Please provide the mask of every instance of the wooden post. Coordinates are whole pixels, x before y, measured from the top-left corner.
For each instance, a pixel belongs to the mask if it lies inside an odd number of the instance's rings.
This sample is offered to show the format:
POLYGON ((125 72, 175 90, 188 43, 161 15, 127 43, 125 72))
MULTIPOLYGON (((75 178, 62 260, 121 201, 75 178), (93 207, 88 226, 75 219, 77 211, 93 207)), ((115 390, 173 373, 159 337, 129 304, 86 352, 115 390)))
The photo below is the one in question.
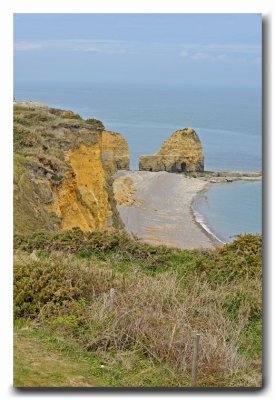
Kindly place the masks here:
POLYGON ((196 386, 197 373, 198 365, 199 354, 199 350, 200 334, 196 334, 195 338, 194 339, 194 349, 193 353, 192 372, 192 377, 191 386, 194 387, 196 386))
POLYGON ((115 292, 114 288, 111 288, 110 291, 110 310, 112 311, 114 308, 115 296, 115 292))
POLYGON ((177 324, 176 322, 173 328, 170 341, 168 349, 169 353, 172 347, 173 342, 176 329, 177 325, 177 324))

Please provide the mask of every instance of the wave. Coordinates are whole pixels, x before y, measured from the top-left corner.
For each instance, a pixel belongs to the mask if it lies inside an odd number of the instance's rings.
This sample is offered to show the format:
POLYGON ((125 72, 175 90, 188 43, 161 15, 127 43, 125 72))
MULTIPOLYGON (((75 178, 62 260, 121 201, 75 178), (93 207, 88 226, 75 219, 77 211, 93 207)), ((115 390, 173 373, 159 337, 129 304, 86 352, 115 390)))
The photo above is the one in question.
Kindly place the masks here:
POLYGON ((223 245, 227 243, 220 239, 213 231, 212 231, 205 218, 201 213, 194 209, 194 205, 192 205, 192 209, 195 221, 201 226, 203 230, 204 230, 213 237, 219 242, 223 245))

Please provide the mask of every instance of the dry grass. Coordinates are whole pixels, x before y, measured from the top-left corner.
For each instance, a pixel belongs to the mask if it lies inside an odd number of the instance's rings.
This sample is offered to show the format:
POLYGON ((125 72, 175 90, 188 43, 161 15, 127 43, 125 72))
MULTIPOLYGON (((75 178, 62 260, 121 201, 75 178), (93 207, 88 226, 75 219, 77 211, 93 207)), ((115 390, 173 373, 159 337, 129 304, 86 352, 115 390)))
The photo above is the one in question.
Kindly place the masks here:
MULTIPOLYGON (((221 375, 226 385, 260 386, 261 350, 261 290, 260 267, 257 273, 256 264, 258 257, 257 242, 245 238, 217 252, 176 252, 172 250, 163 251, 162 256, 169 266, 169 257, 174 263, 173 267, 165 268, 154 259, 153 267, 147 268, 144 254, 153 248, 137 243, 123 249, 118 237, 116 246, 111 246, 111 250, 106 258, 98 249, 98 242, 94 254, 90 247, 87 257, 82 258, 62 252, 46 253, 40 250, 30 254, 18 250, 15 259, 15 309, 18 317, 31 317, 54 334, 77 342, 87 350, 108 358, 116 358, 121 354, 140 354, 155 365, 169 364, 172 370, 190 377, 191 360, 193 349, 193 338, 196 333, 201 333, 201 346, 199 362, 201 385, 221 385, 221 375), (233 262, 228 261, 233 254, 235 263, 239 256, 245 264, 244 253, 250 260, 250 275, 244 269, 234 279, 233 272, 233 262), (109 290, 114 287, 116 295, 114 310, 110 309, 109 290), (224 279, 216 279, 215 265, 223 262, 226 267, 220 271, 224 279), (210 267, 213 262, 213 270, 205 273, 206 266, 210 267), (133 253, 133 259, 129 258, 126 248, 133 253)), ((83 257, 83 248, 77 247, 80 255, 83 257)), ((78 246, 74 238, 72 246, 78 246)), ((85 244, 89 247, 91 242, 85 244)))
MULTIPOLYGON (((247 326, 250 308, 248 304, 244 304, 239 311, 237 321, 234 323, 226 317, 222 306, 227 287, 222 285, 218 290, 211 289, 207 283, 202 286, 196 277, 190 288, 183 291, 178 283, 176 275, 166 273, 156 278, 136 275, 132 281, 128 281, 124 289, 122 282, 117 280, 116 287, 116 302, 114 311, 110 311, 108 290, 98 295, 78 317, 78 323, 85 331, 91 333, 82 339, 88 349, 106 352, 108 350, 125 351, 130 349, 141 350, 153 361, 158 363, 168 360, 177 368, 186 371, 190 370, 194 335, 197 331, 201 334, 200 370, 205 372, 222 371, 235 372, 245 367, 245 361, 238 351, 242 330, 247 326)), ((67 318, 67 306, 60 310, 59 316, 67 318)))

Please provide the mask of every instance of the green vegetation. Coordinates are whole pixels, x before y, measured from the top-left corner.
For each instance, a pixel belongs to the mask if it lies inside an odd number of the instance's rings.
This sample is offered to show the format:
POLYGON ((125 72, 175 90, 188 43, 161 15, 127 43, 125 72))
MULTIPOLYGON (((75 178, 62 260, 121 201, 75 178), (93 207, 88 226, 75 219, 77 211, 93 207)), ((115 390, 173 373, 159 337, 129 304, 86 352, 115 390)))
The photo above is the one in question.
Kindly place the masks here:
POLYGON ((71 350, 68 346, 64 346, 63 342, 34 328, 32 325, 23 321, 17 321, 14 330, 14 385, 18 387, 42 387, 47 386, 56 387, 61 386, 70 387, 82 387, 97 386, 101 385, 101 381, 97 379, 92 375, 91 367, 94 363, 88 361, 95 361, 90 357, 80 357, 79 351, 75 348, 71 350))
POLYGON ((79 230, 68 231, 15 236, 14 281, 15 345, 15 385, 60 386, 189 386, 194 334, 201 333, 201 348, 199 362, 198 386, 240 386, 261 387, 261 237, 250 235, 240 236, 236 241, 214 251, 192 251, 150 246, 117 231, 84 233, 79 230), (46 353, 53 358, 52 374, 46 374, 48 357, 43 364, 43 358, 46 353), (111 288, 115 289, 115 305, 111 308, 109 294, 111 288), (39 374, 32 365, 32 361, 39 364, 39 374), (61 361, 64 368, 59 368, 61 361))
POLYGON ((91 124, 97 127, 98 129, 102 130, 106 129, 105 128, 103 124, 100 120, 94 119, 88 119, 87 118, 86 123, 91 124))
POLYGON ((52 334, 32 323, 21 320, 15 321, 14 336, 14 385, 18 387, 85 387, 132 386, 136 387, 153 386, 185 386, 189 383, 183 380, 180 374, 176 375, 174 371, 164 364, 157 366, 147 358, 134 352, 127 351, 103 356, 87 350, 73 342, 52 334))

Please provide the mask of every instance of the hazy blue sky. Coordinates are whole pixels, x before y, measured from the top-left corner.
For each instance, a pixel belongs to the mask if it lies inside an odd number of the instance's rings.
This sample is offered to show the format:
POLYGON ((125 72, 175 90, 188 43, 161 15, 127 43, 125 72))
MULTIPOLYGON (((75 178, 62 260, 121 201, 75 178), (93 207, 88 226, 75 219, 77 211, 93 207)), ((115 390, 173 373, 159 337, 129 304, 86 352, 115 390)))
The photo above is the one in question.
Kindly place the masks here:
POLYGON ((260 14, 14 14, 14 80, 28 80, 88 82, 118 82, 184 84, 196 84, 242 85, 261 86, 261 34, 262 22, 260 14))

